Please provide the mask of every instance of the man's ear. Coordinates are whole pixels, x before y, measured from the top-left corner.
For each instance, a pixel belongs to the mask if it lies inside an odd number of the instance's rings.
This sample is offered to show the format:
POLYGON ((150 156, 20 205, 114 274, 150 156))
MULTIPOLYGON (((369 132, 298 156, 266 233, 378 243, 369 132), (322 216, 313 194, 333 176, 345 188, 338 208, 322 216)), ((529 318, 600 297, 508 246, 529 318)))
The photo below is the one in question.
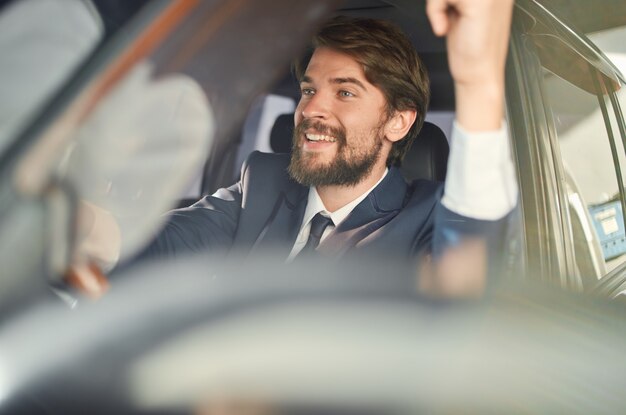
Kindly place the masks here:
POLYGON ((401 111, 396 111, 387 122, 385 126, 385 135, 390 141, 395 142, 405 137, 411 127, 416 119, 416 110, 403 110, 401 111))

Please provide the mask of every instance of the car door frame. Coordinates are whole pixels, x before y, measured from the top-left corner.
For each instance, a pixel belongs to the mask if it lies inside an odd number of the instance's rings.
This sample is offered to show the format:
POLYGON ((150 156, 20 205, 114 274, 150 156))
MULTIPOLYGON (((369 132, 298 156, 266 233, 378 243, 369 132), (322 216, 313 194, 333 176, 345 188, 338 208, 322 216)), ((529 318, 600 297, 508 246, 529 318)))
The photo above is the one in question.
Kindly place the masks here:
POLYGON ((554 121, 543 83, 542 68, 543 64, 536 46, 537 36, 533 31, 539 26, 546 31, 545 35, 551 42, 557 39, 566 53, 588 66, 602 85, 609 82, 623 82, 623 78, 615 67, 586 37, 567 25, 535 0, 517 0, 512 29, 510 55, 507 65, 507 110, 520 186, 520 205, 523 221, 522 227, 524 274, 533 279, 537 279, 569 289, 583 290, 582 281, 577 271, 572 230, 572 219, 569 212, 566 188, 566 175, 560 156, 559 144, 554 121))

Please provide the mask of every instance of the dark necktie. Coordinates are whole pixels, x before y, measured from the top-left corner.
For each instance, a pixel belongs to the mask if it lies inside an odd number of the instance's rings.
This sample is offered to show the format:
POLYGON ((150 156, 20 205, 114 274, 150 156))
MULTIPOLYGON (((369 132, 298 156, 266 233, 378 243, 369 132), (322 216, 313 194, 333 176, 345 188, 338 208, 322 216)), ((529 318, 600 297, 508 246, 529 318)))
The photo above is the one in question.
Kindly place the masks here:
POLYGON ((324 231, 328 225, 332 223, 331 219, 327 217, 322 215, 321 213, 317 213, 313 218, 311 222, 311 226, 309 236, 307 241, 304 247, 297 255, 297 256, 310 254, 315 251, 319 244, 324 231))

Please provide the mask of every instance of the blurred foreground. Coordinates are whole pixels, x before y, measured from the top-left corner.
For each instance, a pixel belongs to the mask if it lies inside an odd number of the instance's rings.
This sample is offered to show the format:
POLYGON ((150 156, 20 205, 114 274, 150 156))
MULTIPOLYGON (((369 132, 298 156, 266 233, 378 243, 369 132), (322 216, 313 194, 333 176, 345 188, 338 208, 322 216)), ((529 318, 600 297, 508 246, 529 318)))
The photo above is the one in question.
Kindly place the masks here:
POLYGON ((570 295, 545 288, 501 282, 481 301, 457 302, 429 300, 416 295, 413 267, 386 263, 323 264, 303 261, 290 265, 278 264, 265 257, 227 261, 196 257, 176 262, 145 264, 117 277, 109 294, 97 303, 80 303, 72 310, 57 300, 45 299, 22 314, 15 314, 0 328, 0 391, 4 413, 151 413, 222 413, 227 414, 294 413, 622 413, 626 405, 623 391, 626 368, 626 315, 622 303, 570 295))

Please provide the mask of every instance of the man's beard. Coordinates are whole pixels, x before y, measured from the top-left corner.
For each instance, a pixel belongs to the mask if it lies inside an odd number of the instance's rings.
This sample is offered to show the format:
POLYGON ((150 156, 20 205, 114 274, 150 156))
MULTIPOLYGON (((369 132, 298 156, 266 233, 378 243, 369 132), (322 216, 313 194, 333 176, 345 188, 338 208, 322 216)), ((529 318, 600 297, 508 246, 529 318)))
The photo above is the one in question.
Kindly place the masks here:
POLYGON ((383 140, 381 136, 382 124, 374 131, 376 138, 372 147, 365 149, 361 152, 354 148, 348 147, 345 129, 327 126, 317 121, 312 121, 305 118, 294 130, 292 153, 288 171, 292 179, 305 186, 328 186, 332 185, 353 186, 362 181, 372 170, 379 158, 383 140), (319 155, 314 152, 304 152, 299 144, 301 138, 307 129, 313 129, 319 134, 329 135, 336 138, 337 150, 334 159, 322 165, 311 160, 319 155))

